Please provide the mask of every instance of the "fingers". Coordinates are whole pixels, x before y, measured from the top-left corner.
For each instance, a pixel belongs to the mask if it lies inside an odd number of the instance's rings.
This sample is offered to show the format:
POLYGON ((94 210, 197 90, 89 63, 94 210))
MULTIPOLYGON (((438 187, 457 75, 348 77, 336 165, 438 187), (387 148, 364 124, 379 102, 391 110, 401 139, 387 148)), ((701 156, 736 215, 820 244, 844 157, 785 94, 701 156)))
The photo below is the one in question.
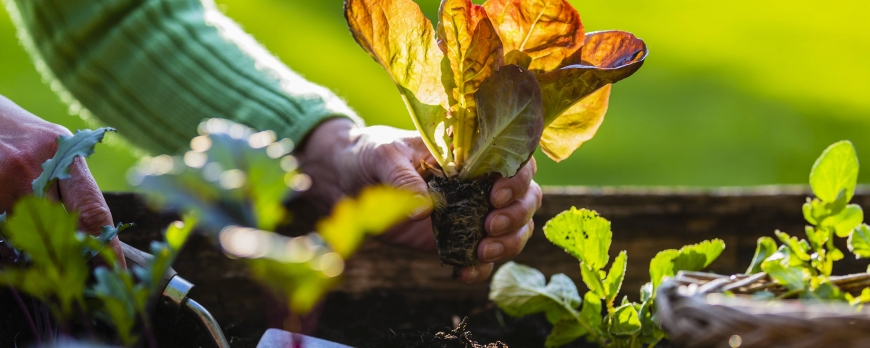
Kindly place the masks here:
POLYGON ((525 225, 532 218, 534 214, 541 206, 542 192, 540 186, 533 181, 524 195, 505 208, 497 209, 489 213, 485 221, 485 227, 489 236, 499 236, 518 229, 525 225))
POLYGON ((534 222, 530 220, 527 224, 511 233, 495 237, 487 237, 482 240, 478 248, 478 256, 481 262, 497 262, 507 260, 514 257, 520 253, 525 246, 528 240, 531 236, 534 230, 534 222))
POLYGON ((478 283, 484 281, 488 278, 491 273, 493 269, 493 263, 482 263, 472 266, 464 267, 457 272, 456 280, 466 284, 473 284, 478 283))
POLYGON ((534 157, 533 156, 526 165, 518 171, 516 175, 510 178, 500 178, 495 181, 492 191, 490 199, 491 204, 496 208, 501 208, 506 206, 525 194, 528 189, 537 169, 534 157))
MULTIPOLYGON (((377 152, 375 161, 372 165, 375 169, 377 180, 394 187, 412 192, 424 198, 429 203, 429 195, 428 186, 423 178, 417 170, 413 162, 413 157, 391 148, 387 147, 381 147, 382 150, 377 152)), ((431 213, 432 207, 431 203, 422 207, 409 215, 410 219, 418 221, 428 218, 431 213)))
MULTIPOLYGON (((68 210, 75 211, 79 213, 79 228, 83 231, 97 236, 101 231, 103 226, 114 226, 110 211, 98 186, 89 171, 84 158, 78 157, 73 162, 69 169, 71 177, 67 180, 60 180, 58 184, 60 191, 60 197, 68 210)), ((126 267, 118 238, 116 237, 110 242, 110 246, 116 254, 122 267, 126 267)))

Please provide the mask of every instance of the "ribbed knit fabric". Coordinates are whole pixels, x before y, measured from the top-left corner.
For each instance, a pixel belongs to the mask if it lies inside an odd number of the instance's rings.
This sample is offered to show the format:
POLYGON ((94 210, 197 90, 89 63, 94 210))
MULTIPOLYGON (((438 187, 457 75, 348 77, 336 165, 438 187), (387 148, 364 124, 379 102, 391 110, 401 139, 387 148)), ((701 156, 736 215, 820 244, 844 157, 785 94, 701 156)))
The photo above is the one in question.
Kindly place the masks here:
POLYGON ((281 137, 287 137, 298 142, 318 123, 329 117, 347 117, 362 122, 342 100, 326 89, 305 80, 278 61, 233 22, 217 10, 210 0, 6 0, 6 6, 18 28, 20 37, 43 74, 60 83, 62 88, 53 82, 53 89, 62 93, 65 101, 85 110, 107 125, 114 127, 133 144, 153 153, 175 153, 187 146, 202 119, 214 117, 226 118, 260 130, 273 130, 281 137))

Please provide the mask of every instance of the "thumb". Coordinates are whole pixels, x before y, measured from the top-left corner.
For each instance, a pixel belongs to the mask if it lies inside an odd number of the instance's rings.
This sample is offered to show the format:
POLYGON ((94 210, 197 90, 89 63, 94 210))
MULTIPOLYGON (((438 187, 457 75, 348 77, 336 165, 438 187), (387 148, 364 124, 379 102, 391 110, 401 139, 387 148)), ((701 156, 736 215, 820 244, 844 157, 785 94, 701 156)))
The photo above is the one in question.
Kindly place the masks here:
POLYGON ((412 164, 411 160, 407 158, 402 159, 395 158, 391 161, 386 161, 379 165, 379 171, 378 180, 393 187, 411 192, 424 199, 426 204, 410 214, 409 218, 413 220, 422 220, 428 218, 432 210, 432 204, 427 183, 425 181, 412 164))
MULTIPOLYGON (((89 171, 85 160, 77 156, 70 167, 70 178, 66 180, 60 180, 58 184, 60 191, 60 197, 67 209, 79 213, 79 228, 83 231, 90 234, 99 234, 104 226, 114 226, 111 213, 99 188, 89 171)), ((125 268, 125 262, 118 237, 117 236, 110 241, 109 245, 119 258, 120 265, 125 268)))

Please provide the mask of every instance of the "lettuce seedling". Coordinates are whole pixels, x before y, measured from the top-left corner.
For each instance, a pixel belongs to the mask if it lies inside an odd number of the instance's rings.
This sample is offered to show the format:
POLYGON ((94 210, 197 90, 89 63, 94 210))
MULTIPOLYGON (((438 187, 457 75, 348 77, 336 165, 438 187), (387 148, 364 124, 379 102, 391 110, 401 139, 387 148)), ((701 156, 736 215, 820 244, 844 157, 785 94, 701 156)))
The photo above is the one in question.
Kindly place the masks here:
POLYGON ((596 133, 606 112, 612 84, 631 75, 640 68, 647 54, 645 43, 630 33, 619 31, 585 32, 578 13, 567 0, 489 0, 481 6, 467 0, 442 0, 438 15, 439 21, 436 29, 412 0, 346 0, 345 15, 354 38, 392 77, 418 131, 439 167, 429 169, 437 175, 429 182, 435 204, 433 226, 442 262, 456 266, 477 264, 476 247, 484 235, 483 219, 489 210, 490 174, 512 177, 528 161, 539 144, 550 158, 560 162, 596 133))
MULTIPOLYGON (((765 272, 776 282, 789 290, 778 297, 785 298, 797 296, 804 298, 848 301, 854 304, 870 301, 870 288, 857 287, 853 284, 843 284, 844 289, 830 281, 834 262, 844 258, 845 254, 834 245, 834 236, 847 238, 847 247, 858 258, 870 258, 870 227, 863 223, 864 217, 862 207, 849 203, 855 193, 859 169, 859 161, 853 144, 848 141, 840 141, 830 146, 821 154, 812 167, 809 179, 814 198, 808 198, 803 207, 803 215, 810 225, 805 227, 806 239, 799 239, 781 231, 774 232, 781 245, 777 246, 776 240, 769 237, 760 238, 753 258, 746 274, 765 272)), ((757 294, 763 297, 772 297, 772 292, 757 294)))
POLYGON ((510 262, 502 266, 494 275, 489 296, 504 312, 511 316, 520 317, 543 312, 553 328, 545 343, 546 347, 559 347, 582 337, 603 347, 652 347, 666 336, 655 322, 655 290, 664 279, 675 276, 679 271, 698 271, 704 269, 718 257, 725 248, 724 242, 716 239, 660 252, 652 259, 649 269, 651 280, 640 289, 640 302, 631 302, 624 296, 620 303, 616 303, 626 271, 627 261, 627 252, 622 250, 611 263, 609 270, 604 271, 610 259, 609 253, 612 235, 610 222, 591 210, 571 208, 548 221, 544 228, 545 235, 551 242, 579 260, 581 278, 589 291, 581 298, 578 289, 568 276, 561 274, 552 275, 549 284, 542 273, 530 267, 510 262))

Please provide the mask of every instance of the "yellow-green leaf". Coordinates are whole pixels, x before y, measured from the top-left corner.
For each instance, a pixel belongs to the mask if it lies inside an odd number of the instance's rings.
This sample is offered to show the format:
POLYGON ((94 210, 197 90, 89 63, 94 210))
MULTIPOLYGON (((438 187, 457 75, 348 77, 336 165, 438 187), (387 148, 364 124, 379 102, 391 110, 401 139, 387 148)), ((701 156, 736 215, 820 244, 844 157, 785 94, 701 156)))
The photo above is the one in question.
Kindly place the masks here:
POLYGON ((849 250, 859 258, 870 258, 870 226, 864 224, 854 229, 849 236, 847 243, 849 250))
POLYGON ((822 154, 813 165, 810 176, 810 184, 814 193, 818 198, 827 203, 834 202, 837 198, 841 191, 845 191, 845 202, 851 201, 856 186, 859 168, 859 164, 856 152, 853 144, 849 141, 841 141, 829 146, 822 154))
POLYGON ((630 302, 617 308, 611 318, 612 321, 609 330, 613 335, 631 335, 637 333, 641 328, 641 324, 637 309, 630 302))
MULTIPOLYGON (((644 42, 630 33, 619 31, 602 31, 588 34, 577 63, 553 71, 538 75, 538 78, 544 98, 544 115, 545 125, 549 125, 580 100, 608 84, 612 84, 630 76, 641 67, 648 52, 644 42)), ((579 110, 571 110, 575 115, 579 110)))
POLYGON ((777 244, 772 238, 764 236, 766 237, 760 237, 757 242, 757 246, 755 254, 748 269, 747 268, 746 274, 752 274, 756 273, 761 272, 761 265, 763 261, 774 254, 777 250, 777 244))
POLYGON ((611 243, 612 236, 611 223, 594 211, 572 207, 571 209, 559 214, 547 222, 543 229, 547 239, 557 246, 562 248, 567 252, 582 262, 592 270, 596 272, 604 267, 610 258, 608 254, 611 243))
POLYGON ((557 162, 567 159, 574 151, 587 141, 593 138, 603 121, 608 107, 611 85, 608 84, 585 97, 565 111, 545 128, 542 135, 540 144, 542 150, 548 157, 557 162))
POLYGON ((624 278, 627 265, 627 251, 621 251, 612 263, 606 278, 603 281, 604 288, 607 295, 605 299, 606 303, 612 304, 619 292, 624 278))
POLYGON ((810 275, 808 269, 801 267, 789 265, 787 256, 778 253, 763 262, 761 268, 766 273, 779 284, 791 290, 801 290, 806 287, 805 280, 809 279, 810 275))
POLYGON ((386 186, 376 186, 365 189, 356 199, 347 198, 343 199, 336 204, 330 216, 318 222, 317 229, 334 250, 345 259, 351 256, 362 243, 365 236, 384 232, 391 226, 404 219, 411 213, 418 210, 426 204, 421 198, 407 191, 401 190, 386 186))
POLYGON ((595 293, 600 299, 604 299, 608 297, 607 291, 597 270, 590 269, 589 265, 585 262, 580 263, 581 276, 583 281, 587 286, 590 292, 595 293))
MULTIPOLYGON (((567 0, 488 0, 483 6, 495 25, 504 46, 504 52, 520 51, 532 58, 528 69, 543 71, 550 71, 562 66, 564 61, 580 49, 584 42, 584 29, 579 15, 567 0)), ((506 64, 515 64, 519 62, 507 61, 506 64)))
POLYGON ((848 237, 853 230, 863 222, 864 216, 862 208, 855 204, 849 204, 841 211, 836 215, 828 217, 822 221, 822 226, 833 228, 837 236, 843 238, 848 237))
POLYGON ((414 123, 428 149, 442 167, 446 166, 447 155, 444 148, 437 145, 436 139, 445 137, 446 131, 436 135, 436 127, 446 121, 448 97, 441 82, 441 63, 444 56, 436 42, 435 31, 431 23, 423 14, 418 5, 411 0, 348 0, 345 4, 345 16, 355 40, 379 63, 387 70, 399 89, 414 123))

